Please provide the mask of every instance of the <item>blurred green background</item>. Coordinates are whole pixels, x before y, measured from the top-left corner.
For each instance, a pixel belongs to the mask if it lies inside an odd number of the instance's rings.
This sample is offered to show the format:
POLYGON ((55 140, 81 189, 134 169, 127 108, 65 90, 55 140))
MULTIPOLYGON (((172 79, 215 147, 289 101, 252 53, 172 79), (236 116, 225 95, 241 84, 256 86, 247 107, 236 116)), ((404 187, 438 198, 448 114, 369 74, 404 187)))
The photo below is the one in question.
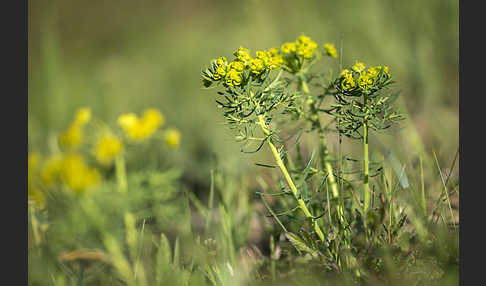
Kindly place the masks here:
MULTIPOLYGON (((415 146, 438 153, 441 164, 450 165, 459 144, 458 95, 458 1, 387 0, 299 1, 241 1, 123 1, 37 0, 29 2, 29 40, 28 105, 29 149, 48 149, 48 143, 45 139, 66 127, 76 109, 82 106, 91 106, 94 115, 113 124, 118 115, 125 112, 139 112, 148 107, 157 107, 165 114, 167 125, 179 128, 183 135, 180 149, 170 158, 164 159, 184 169, 183 179, 196 188, 207 189, 209 170, 217 157, 221 168, 233 173, 246 172, 255 161, 242 154, 230 131, 223 125, 224 121, 214 101, 214 91, 203 90, 199 72, 214 58, 221 56, 230 57, 233 50, 241 45, 254 51, 279 45, 304 33, 320 44, 327 42, 335 43, 339 51, 342 42, 344 66, 358 59, 369 65, 387 64, 402 92, 401 104, 408 116, 400 134, 387 139, 397 147, 415 146)), ((337 70, 337 61, 328 61, 328 67, 337 70)))

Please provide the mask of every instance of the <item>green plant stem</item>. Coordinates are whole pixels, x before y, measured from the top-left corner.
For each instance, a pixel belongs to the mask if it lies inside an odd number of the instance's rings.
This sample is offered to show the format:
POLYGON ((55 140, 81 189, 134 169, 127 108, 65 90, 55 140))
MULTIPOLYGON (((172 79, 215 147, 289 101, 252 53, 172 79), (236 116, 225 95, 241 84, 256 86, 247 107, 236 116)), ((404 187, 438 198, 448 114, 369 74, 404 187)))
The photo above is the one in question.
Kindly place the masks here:
POLYGON ((124 157, 122 154, 115 159, 116 179, 117 177, 118 191, 121 192, 126 192, 127 188, 127 184, 126 169, 124 157))
MULTIPOLYGON (((325 238, 323 233, 318 225, 316 220, 309 211, 305 203, 302 199, 298 198, 298 192, 296 187, 282 160, 281 161, 280 155, 274 144, 272 142, 270 137, 267 142, 271 150, 275 160, 277 164, 282 172, 287 183, 289 185, 290 189, 300 208, 304 213, 306 217, 311 219, 314 229, 323 243, 325 238)), ((270 132, 266 127, 264 118, 262 115, 258 115, 258 122, 263 132, 266 136, 270 136, 270 132)))
POLYGON ((426 197, 425 194, 424 178, 423 165, 422 158, 422 154, 421 153, 419 157, 420 169, 421 189, 421 204, 425 219, 427 216, 426 197))
POLYGON ((39 245, 41 241, 40 239, 39 230, 39 225, 36 217, 35 216, 34 211, 31 206, 28 209, 30 215, 31 221, 32 234, 33 234, 35 245, 39 245))
MULTIPOLYGON (((370 205, 371 195, 369 185, 369 165, 368 142, 368 121, 366 116, 365 116, 363 124, 363 145, 364 167, 364 176, 363 180, 364 186, 364 211, 365 213, 368 209, 370 205)), ((364 104, 366 107, 367 99, 367 95, 365 95, 364 98, 364 104)))
MULTIPOLYGON (((329 159, 329 152, 327 146, 323 129, 319 119, 317 109, 314 103, 310 104, 311 110, 311 116, 316 118, 313 123, 317 126, 320 147, 321 157, 321 167, 327 171, 328 175, 328 180, 332 195, 334 199, 340 197, 337 182, 333 172, 333 168, 329 159)), ((301 86, 302 90, 306 95, 310 95, 310 91, 306 82, 301 79, 301 86)), ((342 203, 341 201, 337 208, 338 214, 341 221, 344 221, 344 216, 342 203)))
MULTIPOLYGON (((317 118, 314 122, 316 125, 318 132, 320 146, 321 156, 321 163, 322 167, 328 172, 328 180, 330 185, 333 198, 338 198, 339 194, 338 188, 335 177, 333 173, 333 169, 329 159, 329 153, 326 142, 323 130, 319 120, 316 106, 314 104, 310 104, 311 108, 312 116, 317 116, 317 118)), ((305 81, 301 81, 302 90, 306 95, 310 95, 310 91, 306 82, 305 81)))

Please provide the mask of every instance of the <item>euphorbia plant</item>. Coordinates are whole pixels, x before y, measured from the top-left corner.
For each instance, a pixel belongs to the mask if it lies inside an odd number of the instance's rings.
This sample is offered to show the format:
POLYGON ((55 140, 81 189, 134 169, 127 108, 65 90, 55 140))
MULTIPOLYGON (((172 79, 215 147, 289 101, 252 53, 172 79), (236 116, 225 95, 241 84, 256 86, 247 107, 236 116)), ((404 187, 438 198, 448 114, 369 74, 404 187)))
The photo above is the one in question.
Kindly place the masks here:
POLYGON ((364 201, 363 208, 364 212, 368 211, 371 201, 371 193, 369 185, 369 152, 368 147, 369 129, 377 131, 386 129, 390 127, 399 120, 404 119, 401 115, 394 111, 391 104, 399 93, 391 93, 391 85, 393 82, 387 66, 378 66, 366 68, 363 63, 357 61, 353 66, 342 70, 339 76, 330 86, 336 90, 333 94, 337 103, 333 105, 330 113, 335 116, 338 120, 337 128, 341 134, 354 139, 362 140, 363 146, 363 193, 364 201))
MULTIPOLYGON (((210 66, 201 73, 204 87, 220 87, 217 93, 220 97, 216 100, 229 126, 237 132, 236 138, 247 146, 256 141, 256 150, 246 152, 256 152, 268 145, 277 166, 262 164, 257 165, 279 168, 287 186, 282 192, 262 195, 282 196, 291 194, 297 206, 277 214, 264 202, 267 208, 279 223, 288 238, 298 251, 309 253, 331 267, 354 269, 356 275, 361 276, 356 257, 360 247, 355 243, 363 240, 354 239, 362 234, 362 219, 355 213, 352 185, 346 181, 335 171, 325 137, 327 126, 322 125, 320 115, 324 112, 333 116, 336 120, 337 131, 342 135, 363 140, 364 169, 363 192, 365 214, 370 205, 368 131, 385 129, 402 117, 391 109, 392 94, 386 93, 392 81, 387 67, 377 67, 367 68, 358 62, 349 69, 344 69, 338 77, 327 84, 316 84, 324 88, 324 92, 313 94, 312 83, 319 75, 310 70, 325 54, 335 59, 338 55, 333 45, 325 43, 323 51, 309 37, 302 35, 294 42, 283 43, 281 47, 258 51, 252 56, 249 50, 241 47, 234 52, 234 58, 229 62, 224 56, 210 62, 210 66), (288 122, 297 122, 301 127, 310 125, 308 133, 315 132, 319 146, 319 167, 312 167, 313 154, 303 168, 295 167, 289 152, 285 147, 282 131, 288 131, 288 122), (300 209, 305 218, 299 228, 300 235, 289 232, 278 217, 285 215, 298 222, 302 220, 290 214, 300 209), (305 221, 309 221, 317 238, 310 235, 305 228, 305 221), (322 106, 327 98, 334 98, 336 102, 326 108, 322 106), (328 191, 324 198, 315 198, 324 193, 326 184, 328 191), (352 196, 346 196, 345 191, 350 189, 352 196), (310 191, 314 186, 316 191, 310 191)), ((301 157, 298 151, 297 160, 301 157)))
POLYGON ((265 51, 257 51, 254 58, 250 55, 249 50, 241 47, 234 52, 235 59, 229 62, 224 56, 212 61, 210 67, 202 72, 203 82, 206 87, 216 84, 222 85, 224 90, 217 93, 222 96, 223 100, 217 100, 218 105, 223 109, 226 118, 231 127, 238 130, 238 140, 249 142, 254 141, 259 141, 259 151, 263 145, 267 144, 293 196, 306 218, 310 220, 317 235, 322 242, 326 239, 317 222, 316 218, 310 211, 283 161, 283 145, 277 146, 282 142, 278 136, 278 130, 271 123, 278 118, 292 112, 295 101, 300 95, 288 89, 289 81, 281 78, 283 70, 292 71, 300 70, 304 64, 313 59, 317 45, 307 37, 301 36, 296 43, 290 44, 286 53, 276 47, 265 51), (256 132, 260 133, 262 137, 255 137, 256 132))

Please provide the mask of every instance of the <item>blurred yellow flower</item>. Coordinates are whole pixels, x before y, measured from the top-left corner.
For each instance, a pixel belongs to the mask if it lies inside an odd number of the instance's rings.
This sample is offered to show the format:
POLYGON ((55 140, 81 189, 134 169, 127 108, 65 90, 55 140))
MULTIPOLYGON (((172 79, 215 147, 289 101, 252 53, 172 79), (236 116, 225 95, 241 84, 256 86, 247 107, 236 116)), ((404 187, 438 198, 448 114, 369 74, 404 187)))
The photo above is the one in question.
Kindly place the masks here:
POLYGON ((169 128, 164 132, 166 132, 165 136, 165 140, 167 144, 170 148, 176 148, 179 146, 180 142, 181 134, 179 130, 175 128, 169 128))
POLYGON ((85 192, 88 188, 97 184, 100 180, 100 175, 97 170, 86 165, 83 158, 80 154, 75 153, 71 153, 66 155, 63 159, 61 173, 61 178, 63 182, 68 188, 77 193, 85 192))
POLYGON ((90 108, 80 108, 76 113, 74 121, 74 125, 83 125, 89 122, 91 118, 91 112, 90 108))
POLYGON ((74 149, 81 145, 83 138, 83 132, 81 126, 77 124, 72 124, 67 130, 61 133, 58 139, 59 146, 62 148, 69 149, 74 149))
POLYGON ((53 187, 57 184, 62 168, 63 163, 63 159, 61 155, 53 155, 48 158, 47 159, 43 165, 40 175, 41 181, 45 186, 49 188, 53 187))
POLYGON ((97 160, 102 164, 107 166, 111 165, 113 161, 124 149, 123 144, 119 138, 112 134, 107 134, 100 137, 95 144, 94 149, 94 153, 97 160))
POLYGON ((151 108, 144 111, 143 115, 140 119, 133 113, 129 113, 121 115, 118 119, 118 123, 127 136, 130 140, 139 142, 147 139, 151 137, 159 127, 163 125, 165 119, 160 111, 156 109, 151 108))
POLYGON ((324 48, 327 54, 328 55, 332 57, 337 58, 338 56, 338 54, 333 44, 326 43, 325 45, 324 43, 324 48))

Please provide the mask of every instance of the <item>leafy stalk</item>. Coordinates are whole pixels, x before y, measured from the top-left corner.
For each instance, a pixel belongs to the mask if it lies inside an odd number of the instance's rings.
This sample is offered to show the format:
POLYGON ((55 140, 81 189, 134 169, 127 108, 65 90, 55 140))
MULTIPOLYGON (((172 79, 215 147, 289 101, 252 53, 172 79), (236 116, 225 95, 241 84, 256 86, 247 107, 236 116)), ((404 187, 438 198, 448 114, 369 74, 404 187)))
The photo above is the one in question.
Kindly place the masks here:
MULTIPOLYGON (((325 169, 328 174, 328 180, 331 190, 333 198, 339 198, 339 192, 336 179, 334 175, 333 170, 331 163, 329 159, 329 153, 323 129, 319 119, 318 114, 317 108, 314 103, 310 104, 312 117, 316 119, 313 122, 317 128, 318 135, 321 155, 321 165, 323 169, 325 169)), ((310 95, 310 91, 307 84, 304 80, 301 80, 301 88, 304 94, 310 95)), ((340 220, 344 220, 343 213, 343 208, 340 202, 337 208, 340 220)))
MULTIPOLYGON (((370 205, 371 197, 369 185, 369 165, 368 142, 368 121, 366 116, 365 116, 363 124, 363 146, 364 168, 364 176, 363 180, 364 188, 364 211, 365 213, 368 209, 370 205)), ((367 101, 367 95, 365 95, 364 98, 364 104, 366 107, 367 101)))
MULTIPOLYGON (((271 150, 275 160, 281 171, 290 189, 300 208, 303 212, 306 217, 311 219, 314 229, 323 243, 325 238, 323 233, 318 225, 316 220, 310 212, 307 207, 304 201, 298 197, 298 192, 296 187, 280 156, 279 152, 275 146, 272 141, 270 137, 267 142, 271 150)), ((270 131, 266 127, 265 121, 263 115, 258 115, 258 124, 261 128, 262 132, 267 136, 270 136, 270 131)))

